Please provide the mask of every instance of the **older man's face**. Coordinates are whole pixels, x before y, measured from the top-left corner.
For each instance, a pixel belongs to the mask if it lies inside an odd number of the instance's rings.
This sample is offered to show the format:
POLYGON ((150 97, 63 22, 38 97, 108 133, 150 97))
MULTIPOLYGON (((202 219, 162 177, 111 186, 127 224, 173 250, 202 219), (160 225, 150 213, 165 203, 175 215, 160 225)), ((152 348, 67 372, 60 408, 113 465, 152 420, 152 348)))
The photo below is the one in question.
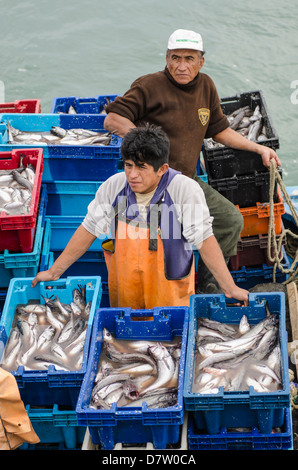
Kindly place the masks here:
POLYGON ((204 57, 201 56, 201 52, 199 51, 187 49, 177 49, 168 51, 166 59, 168 69, 173 78, 181 85, 186 84, 192 81, 201 69, 204 63, 204 57))

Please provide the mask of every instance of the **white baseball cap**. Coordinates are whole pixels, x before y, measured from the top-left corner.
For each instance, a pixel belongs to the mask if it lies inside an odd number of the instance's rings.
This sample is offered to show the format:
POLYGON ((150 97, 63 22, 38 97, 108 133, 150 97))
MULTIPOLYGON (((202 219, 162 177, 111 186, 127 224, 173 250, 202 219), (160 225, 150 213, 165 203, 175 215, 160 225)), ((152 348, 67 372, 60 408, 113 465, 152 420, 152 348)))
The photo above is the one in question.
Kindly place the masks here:
POLYGON ((199 51, 204 52, 202 38, 200 34, 190 30, 179 29, 174 31, 169 38, 168 43, 168 49, 172 50, 175 49, 190 49, 199 51))

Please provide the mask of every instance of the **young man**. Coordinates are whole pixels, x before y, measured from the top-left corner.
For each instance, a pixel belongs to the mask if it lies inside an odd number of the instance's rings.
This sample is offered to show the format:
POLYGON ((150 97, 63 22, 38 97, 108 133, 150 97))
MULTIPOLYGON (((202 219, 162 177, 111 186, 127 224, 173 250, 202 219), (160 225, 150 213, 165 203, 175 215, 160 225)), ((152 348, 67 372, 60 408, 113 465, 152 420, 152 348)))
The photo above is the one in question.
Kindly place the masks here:
MULTIPOLYGON (((196 176, 196 168, 204 138, 212 137, 217 141, 227 146, 258 153, 265 166, 269 167, 271 157, 280 165, 278 157, 272 149, 248 140, 230 128, 227 118, 223 114, 215 85, 209 76, 201 72, 204 62, 204 51, 202 38, 198 33, 188 30, 178 29, 169 37, 165 70, 143 76, 134 81, 129 90, 121 97, 117 97, 115 101, 109 104, 106 110, 108 114, 104 122, 105 129, 122 137, 132 128, 142 125, 146 122, 163 127, 170 141, 170 154, 169 163, 171 167, 196 180, 203 190, 210 213, 214 219, 213 224, 214 233, 226 260, 237 253, 237 246, 243 226, 243 219, 239 209, 209 185, 196 176)), ((209 286, 216 291, 216 283, 200 258, 198 274, 200 292, 209 292, 209 286)))
POLYGON ((222 253, 212 231, 212 220, 202 191, 195 181, 170 168, 168 164, 169 150, 169 141, 163 130, 159 127, 146 125, 129 131, 123 139, 121 151, 124 162, 124 172, 113 175, 100 186, 94 199, 88 207, 88 212, 82 224, 77 230, 63 252, 48 271, 38 273, 32 284, 34 287, 37 282, 58 279, 72 263, 85 253, 96 238, 103 234, 112 237, 103 244, 109 276, 110 307, 130 307, 134 309, 148 309, 158 306, 182 306, 189 305, 189 298, 194 292, 194 260, 192 246, 195 245, 200 251, 200 255, 216 279, 225 295, 248 303, 248 292, 236 286, 224 260, 222 253))

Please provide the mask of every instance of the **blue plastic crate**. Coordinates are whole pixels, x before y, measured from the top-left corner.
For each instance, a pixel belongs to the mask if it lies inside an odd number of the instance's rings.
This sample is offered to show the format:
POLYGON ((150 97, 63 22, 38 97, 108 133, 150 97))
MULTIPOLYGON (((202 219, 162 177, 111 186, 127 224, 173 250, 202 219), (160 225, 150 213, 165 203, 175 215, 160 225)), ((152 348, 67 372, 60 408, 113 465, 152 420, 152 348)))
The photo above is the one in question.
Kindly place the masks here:
MULTIPOLYGON (((48 269, 49 269, 51 260, 50 244, 51 238, 51 225, 50 221, 47 217, 45 220, 45 230, 44 234, 43 241, 42 249, 40 257, 39 271, 44 271, 48 269)), ((13 276, 16 277, 33 277, 31 276, 13 276)))
MULTIPOLYGON (((0 318, 1 320, 2 312, 4 305, 7 294, 7 289, 0 289, 0 318)), ((103 306, 107 306, 105 305, 103 305, 103 306)), ((101 305, 102 307, 102 303, 101 305)))
POLYGON ((230 430, 225 427, 221 428, 219 434, 204 434, 196 429, 194 420, 191 413, 188 417, 188 424, 187 437, 189 450, 291 450, 293 445, 292 417, 290 407, 285 411, 285 420, 281 429, 266 433, 261 433, 255 426, 250 430, 243 432, 235 430, 230 430))
MULTIPOLYGON (((239 270, 230 272, 236 284, 240 287, 247 289, 251 288, 258 284, 264 283, 268 283, 273 282, 273 266, 269 266, 264 264, 254 267, 250 267, 242 266, 239 270)), ((282 283, 290 276, 286 273, 283 273, 280 269, 276 268, 276 282, 282 283)), ((289 258, 286 253, 284 247, 282 247, 283 255, 283 261, 282 265, 284 269, 289 269, 291 264, 289 258)))
MULTIPOLYGON (((66 174, 68 180, 103 181, 118 171, 118 164, 120 157, 120 148, 122 139, 116 135, 112 135, 111 144, 103 146, 89 145, 77 145, 73 146, 69 145, 39 145, 43 150, 44 163, 43 174, 43 182, 45 182, 65 179, 66 174)), ((36 145, 24 145, 8 144, 8 135, 6 125, 8 121, 13 127, 23 131, 38 132, 49 131, 54 125, 65 129, 80 128, 86 129, 98 132, 106 132, 103 127, 104 115, 94 115, 46 114, 4 114, 0 115, 0 151, 10 151, 15 148, 36 148, 36 145)))
MULTIPOLYGON (((51 224, 51 237, 50 250, 55 252, 56 251, 63 251, 70 239, 74 233, 84 220, 84 216, 53 216, 49 215, 47 216, 50 220, 51 224)), ((102 251, 101 242, 108 237, 103 235, 95 240, 91 246, 87 251, 102 251)))
POLYGON ((41 194, 39 204, 38 214, 33 249, 31 253, 11 253, 7 250, 0 254, 0 288, 8 288, 11 279, 15 277, 32 277, 36 275, 39 269, 40 261, 42 255, 46 256, 49 251, 49 247, 50 227, 45 224, 45 215, 47 203, 47 193, 45 185, 41 185, 41 194))
POLYGON ((197 176, 203 181, 207 183, 208 183, 208 175, 205 168, 204 167, 200 158, 199 157, 196 169, 197 173, 197 176))
POLYGON ((104 113, 104 107, 110 102, 114 101, 118 95, 95 95, 97 96, 84 98, 85 97, 77 97, 73 96, 69 97, 57 97, 53 99, 51 110, 50 113, 68 113, 70 106, 73 106, 77 113, 78 114, 97 114, 104 113))
MULTIPOLYGON (((76 413, 75 410, 67 410, 59 409, 59 405, 55 404, 52 408, 36 408, 30 405, 26 405, 26 411, 33 427, 41 442, 35 445, 35 449, 38 450, 46 444, 51 445, 55 444, 69 450, 74 450, 82 445, 87 427, 78 426, 76 413)), ((23 450, 29 450, 31 446, 27 443, 25 443, 18 449, 23 450)))
POLYGON ((129 308, 117 309, 110 308, 97 310, 94 320, 88 367, 83 382, 77 404, 76 410, 79 424, 88 426, 93 444, 100 444, 104 450, 113 449, 117 442, 128 444, 153 442, 155 448, 165 448, 168 443, 176 443, 179 439, 180 426, 183 422, 184 417, 183 396, 182 397, 188 322, 189 307, 160 307, 152 310, 133 310, 129 308), (103 328, 107 328, 117 339, 123 339, 138 340, 145 339, 165 341, 170 340, 175 336, 181 336, 181 357, 180 361, 177 405, 161 409, 148 408, 145 401, 141 407, 118 407, 114 402, 109 410, 100 410, 89 408, 90 399, 98 366, 99 357, 102 349, 103 335, 103 328))
MULTIPOLYGON (((108 272, 104 257, 104 254, 102 250, 96 251, 88 251, 83 255, 66 270, 64 274, 66 276, 100 276, 103 281, 108 281, 108 272)), ((62 251, 52 251, 53 256, 52 261, 53 263, 58 257, 62 251)))
POLYGON ((9 286, 5 303, 0 323, 0 359, 4 349, 12 327, 16 308, 18 304, 25 304, 33 300, 45 304, 44 297, 53 296, 57 295, 62 303, 69 304, 72 300, 72 295, 73 289, 81 285, 86 285, 86 301, 92 301, 88 323, 83 353, 82 368, 77 371, 72 371, 56 370, 55 365, 50 365, 47 370, 25 370, 24 366, 19 366, 16 371, 10 371, 15 377, 21 394, 21 398, 25 404, 29 404, 37 406, 48 406, 57 403, 62 406, 72 406, 74 409, 85 372, 86 372, 92 326, 94 316, 96 309, 100 306, 102 289, 100 277, 70 277, 50 282, 42 282, 31 288, 32 278, 18 278, 12 279, 9 286))
POLYGON ((67 181, 58 181, 48 182, 47 185, 48 198, 47 213, 49 215, 76 216, 85 216, 87 213, 88 205, 94 198, 96 193, 102 182, 88 181, 67 181))
POLYGON ((108 308, 110 307, 109 292, 108 286, 108 282, 104 281, 102 281, 102 295, 100 307, 103 308, 108 308))
POLYGON ((195 295, 190 298, 190 313, 185 376, 184 385, 184 397, 185 409, 193 412, 197 429, 206 429, 208 433, 217 434, 221 427, 256 427, 263 433, 269 434, 272 428, 283 426, 285 411, 290 405, 290 390, 288 370, 288 352, 287 335, 285 323, 285 294, 280 292, 273 293, 249 293, 249 306, 245 307, 227 306, 224 295, 195 295), (196 342, 197 322, 198 317, 203 317, 231 324, 238 324, 245 313, 250 324, 256 324, 266 317, 266 301, 270 312, 279 315, 279 340, 281 351, 281 365, 282 389, 273 392, 261 393, 254 391, 253 387, 249 387, 249 391, 225 392, 221 386, 218 393, 212 394, 201 394, 192 392, 195 360, 194 355, 196 342))

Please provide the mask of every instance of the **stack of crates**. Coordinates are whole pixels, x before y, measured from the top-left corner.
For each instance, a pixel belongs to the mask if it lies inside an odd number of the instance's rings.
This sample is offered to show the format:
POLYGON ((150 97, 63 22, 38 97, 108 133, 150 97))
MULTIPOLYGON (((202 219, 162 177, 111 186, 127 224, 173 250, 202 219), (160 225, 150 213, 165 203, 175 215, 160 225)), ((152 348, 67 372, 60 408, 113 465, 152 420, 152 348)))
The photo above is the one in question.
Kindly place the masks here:
POLYGON ((166 449, 170 446, 179 443, 184 419, 183 389, 188 326, 189 307, 157 307, 150 310, 133 310, 129 308, 101 308, 95 313, 88 365, 79 396, 76 409, 78 423, 83 426, 87 426, 93 444, 102 450, 113 450, 118 444, 127 449, 135 446, 141 449, 144 445, 151 443, 155 449, 166 449), (102 357, 104 336, 104 329, 107 329, 112 336, 123 345, 127 339, 129 342, 138 341, 161 342, 165 345, 169 342, 178 341, 180 352, 179 367, 178 371, 177 400, 176 404, 155 408, 144 400, 141 405, 121 406, 114 402, 109 409, 98 408, 90 406, 91 396, 97 375, 99 362, 102 357))
POLYGON ((4 152, 0 152, 0 171, 7 171, 30 167, 34 168, 35 175, 31 197, 30 207, 28 213, 24 214, 8 214, 3 210, 0 215, 0 288, 4 294, 7 290, 11 279, 22 276, 35 276, 40 268, 43 267, 49 257, 49 249, 50 227, 45 218, 47 203, 47 189, 42 180, 44 162, 42 149, 22 149, 4 152))
MULTIPOLYGON (((270 186, 270 172, 263 164, 260 156, 256 153, 210 144, 209 140, 204 140, 203 153, 209 184, 234 204, 243 215, 244 225, 238 244, 238 253, 230 258, 229 267, 235 282, 244 287, 249 288, 256 284, 264 282, 272 282, 274 263, 269 260, 267 255, 269 218, 270 212, 269 196, 270 186)), ((259 143, 275 150, 279 149, 279 140, 271 120, 262 91, 255 91, 240 94, 233 97, 229 97, 221 99, 221 106, 224 114, 228 116, 240 108, 248 107, 253 112, 258 108, 262 117, 262 125, 267 135, 259 143)), ((275 183, 273 202, 275 232, 278 238, 283 229, 282 216, 285 212, 284 202, 280 188, 275 183)), ((289 267, 289 260, 282 246, 283 258, 282 263, 285 269, 289 267)), ((276 281, 281 282, 286 279, 286 275, 277 269, 276 281)))
MULTIPOLYGON (((102 290, 100 277, 69 277, 50 282, 40 282, 33 288, 31 284, 34 278, 15 278, 10 281, 0 321, 0 360, 4 369, 6 363, 3 359, 5 348, 15 327, 18 316, 17 308, 24 305, 37 304, 45 305, 45 299, 49 298, 56 299, 56 295, 62 304, 70 304, 73 300, 74 290, 86 285, 86 303, 91 302, 89 315, 86 325, 81 361, 81 367, 76 370, 60 367, 54 363, 49 365, 48 368, 34 369, 27 368, 24 364, 10 371, 15 378, 20 392, 20 397, 23 402, 33 427, 41 442, 33 446, 25 443, 19 448, 25 450, 34 448, 39 449, 80 449, 86 432, 86 427, 79 426, 75 410, 79 393, 87 367, 90 345, 92 326, 95 312, 100 305, 102 290)), ((41 355, 46 353, 37 349, 35 355, 41 355)), ((37 334, 41 334, 42 325, 37 334)), ((39 312, 38 307, 34 312, 39 312)))
MULTIPOLYGON (((112 134, 110 145, 43 145, 44 162, 43 181, 46 186, 48 194, 48 203, 46 218, 51 228, 50 252, 48 262, 48 268, 64 249, 73 234, 82 222, 87 212, 88 205, 93 199, 100 184, 108 178, 119 171, 121 138, 112 134)), ((0 150, 9 150, 20 147, 10 143, 7 128, 8 122, 13 127, 21 130, 37 133, 50 131, 52 127, 60 127, 66 129, 79 128, 97 132, 105 132, 103 124, 105 117, 104 108, 108 102, 114 100, 117 95, 99 95, 91 98, 66 97, 54 99, 51 114, 1 114, 0 119, 0 150), (77 115, 69 112, 70 106, 76 109, 77 115)), ((68 276, 85 275, 101 275, 104 287, 103 306, 109 306, 107 283, 107 272, 100 240, 96 240, 86 254, 64 274, 68 276)), ((25 145, 29 149, 32 145, 25 145)))
POLYGON ((224 295, 195 295, 191 297, 186 362, 184 384, 184 400, 185 408, 188 412, 188 449, 193 450, 286 450, 292 449, 292 429, 290 399, 290 389, 288 369, 288 346, 285 322, 285 298, 284 293, 260 293, 258 294, 249 294, 249 307, 240 307, 227 305, 224 295), (200 318, 211 320, 238 327, 241 319, 245 314, 252 329, 267 317, 267 310, 279 320, 278 329, 278 343, 280 347, 280 384, 278 388, 271 391, 258 391, 250 383, 239 390, 229 391, 220 385, 203 393, 199 393, 199 389, 194 388, 200 375, 205 370, 200 370, 197 363, 200 359, 198 348, 198 330, 200 318))

